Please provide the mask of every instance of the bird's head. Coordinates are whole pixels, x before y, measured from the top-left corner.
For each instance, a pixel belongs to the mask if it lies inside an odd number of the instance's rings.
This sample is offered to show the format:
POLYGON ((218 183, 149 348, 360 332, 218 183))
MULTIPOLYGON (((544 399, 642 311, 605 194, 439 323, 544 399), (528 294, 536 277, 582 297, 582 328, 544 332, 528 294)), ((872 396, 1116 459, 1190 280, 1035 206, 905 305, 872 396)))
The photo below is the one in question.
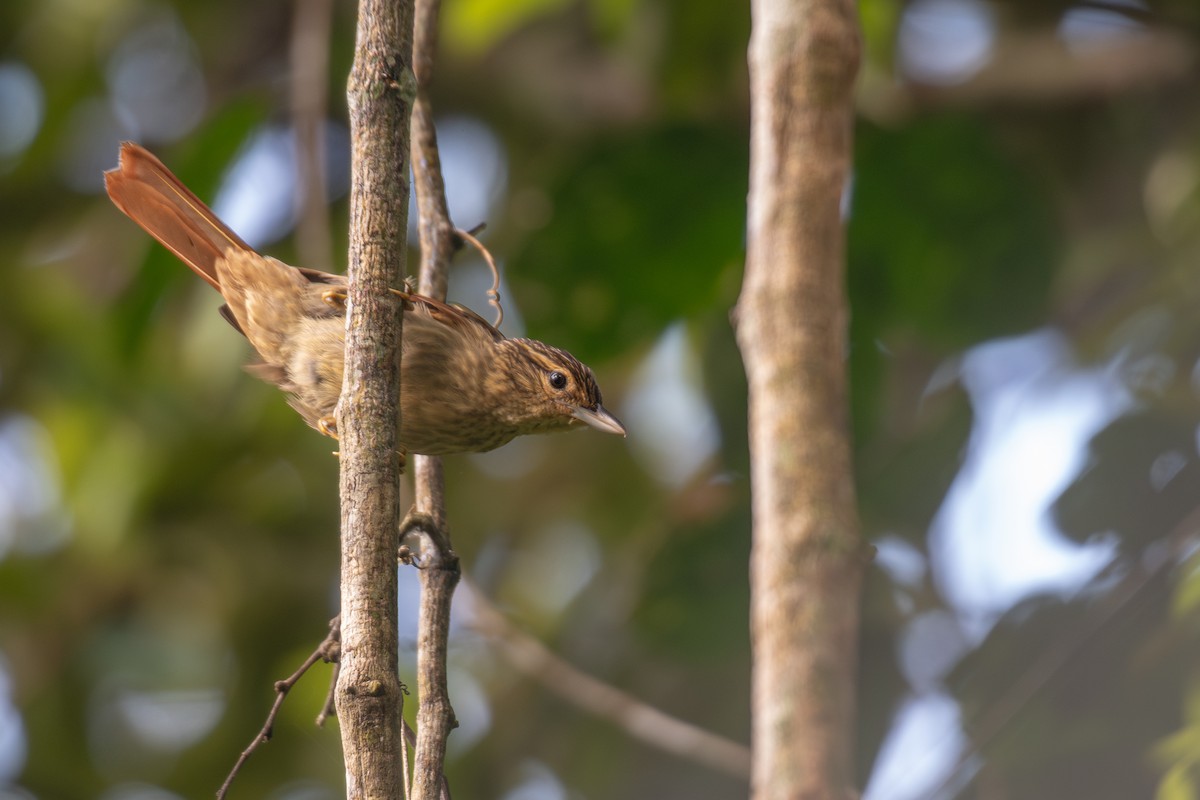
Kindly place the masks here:
POLYGON ((567 352, 535 340, 523 339, 504 339, 499 344, 497 381, 506 385, 506 400, 498 410, 505 421, 517 427, 521 433, 538 433, 564 430, 585 424, 601 431, 626 436, 625 427, 603 406, 601 393, 591 370, 567 352))

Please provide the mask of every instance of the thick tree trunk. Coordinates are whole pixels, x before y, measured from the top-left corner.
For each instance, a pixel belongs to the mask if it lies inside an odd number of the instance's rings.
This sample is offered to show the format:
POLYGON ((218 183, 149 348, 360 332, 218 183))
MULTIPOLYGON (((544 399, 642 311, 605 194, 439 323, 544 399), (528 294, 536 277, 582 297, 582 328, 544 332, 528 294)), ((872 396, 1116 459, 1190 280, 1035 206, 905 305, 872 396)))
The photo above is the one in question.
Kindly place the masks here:
POLYGON ((408 200, 409 121, 416 82, 411 67, 413 0, 360 0, 355 59, 348 84, 352 145, 352 184, 350 202, 349 297, 344 385, 339 410, 342 508, 341 665, 336 697, 347 774, 347 799, 403 797, 402 691, 397 672, 397 592, 396 557, 399 541, 399 463, 397 448, 401 322, 400 306, 388 290, 399 285, 405 261, 408 200))
POLYGON ((854 0, 753 0, 750 51, 752 126, 747 266, 736 318, 749 386, 754 533, 751 569, 753 670, 753 796, 756 800, 853 797, 851 747, 859 594, 865 549, 858 532, 847 416, 845 365, 847 312, 844 291, 844 228, 841 207, 851 161, 854 81, 861 53, 854 0))

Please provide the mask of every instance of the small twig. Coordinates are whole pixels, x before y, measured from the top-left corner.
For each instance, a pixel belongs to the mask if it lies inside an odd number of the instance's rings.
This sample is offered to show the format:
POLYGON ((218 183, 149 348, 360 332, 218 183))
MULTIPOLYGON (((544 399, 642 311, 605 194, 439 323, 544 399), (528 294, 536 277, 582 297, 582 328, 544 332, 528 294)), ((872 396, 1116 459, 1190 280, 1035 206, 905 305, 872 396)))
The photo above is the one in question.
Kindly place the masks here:
POLYGON ((414 557, 410 549, 403 545, 398 549, 399 561, 419 567, 422 586, 422 597, 419 614, 417 659, 419 703, 418 712, 418 730, 413 739, 415 758, 413 774, 413 796, 417 798, 438 798, 449 800, 450 790, 443 769, 445 743, 450 731, 458 725, 447 691, 447 654, 450 602, 460 577, 459 560, 444 532, 432 516, 414 508, 400 525, 401 541, 414 532, 421 537, 419 558, 414 557))
POLYGON ((340 672, 340 653, 341 619, 340 613, 330 621, 330 633, 322 644, 323 647, 332 639, 334 643, 329 645, 329 649, 327 661, 332 664, 332 668, 329 687, 325 701, 315 720, 315 724, 319 727, 323 727, 325 722, 329 717, 336 716, 336 687, 340 672))
MULTIPOLYGON (((420 573, 421 587, 417 660, 419 704, 414 749, 412 795, 416 800, 449 799, 449 788, 444 775, 446 740, 456 722, 448 695, 446 666, 450 605, 459 574, 457 558, 450 547, 445 502, 444 476, 440 458, 417 455, 414 461, 414 491, 416 508, 430 523, 429 527, 440 539, 437 567, 426 562, 420 573)), ((445 300, 449 261, 460 244, 448 212, 429 91, 432 80, 438 33, 440 0, 417 0, 413 25, 413 67, 417 83, 417 96, 412 117, 412 162, 419 217, 421 260, 418 286, 421 293, 438 300, 445 300)))
POLYGON ((217 800, 224 800, 234 779, 251 755, 262 745, 271 739, 274 725, 285 698, 290 690, 317 661, 336 662, 340 654, 340 617, 335 617, 330 624, 330 632, 326 637, 291 676, 274 684, 276 698, 260 731, 241 754, 216 794, 217 800))
MULTIPOLYGON (((415 750, 417 739, 416 731, 412 727, 406 720, 402 720, 403 725, 404 739, 407 746, 415 750)), ((452 800, 448 779, 442 774, 441 780, 440 800, 452 800)), ((409 788, 406 783, 405 790, 405 798, 409 796, 409 788)), ((407 776, 407 765, 405 765, 406 774, 407 776)))
POLYGON ((743 779, 750 777, 751 753, 746 746, 669 715, 608 684, 583 672, 552 652, 542 643, 513 624, 467 579, 471 591, 473 627, 493 642, 513 667, 544 685, 565 700, 590 713, 613 723, 638 740, 704 766, 743 779))
POLYGON ((336 710, 335 706, 336 698, 336 689, 337 683, 340 673, 340 661, 334 661, 332 667, 329 687, 325 701, 315 720, 315 724, 319 727, 323 727, 328 718, 336 716, 336 710))
POLYGON ((415 753, 416 741, 416 735, 406 719, 401 718, 402 732, 402 753, 403 799, 409 800, 411 794, 412 774, 411 776, 410 753, 415 753))
MULTIPOLYGON (((487 292, 489 302, 497 311, 496 321, 492 324, 498 329, 502 323, 504 314, 500 299, 499 289, 500 285, 500 273, 495 261, 489 250, 470 232, 460 229, 456 229, 455 234, 473 246, 481 253, 493 276, 493 285, 487 292)), ((479 226, 475 230, 480 230, 479 226)))

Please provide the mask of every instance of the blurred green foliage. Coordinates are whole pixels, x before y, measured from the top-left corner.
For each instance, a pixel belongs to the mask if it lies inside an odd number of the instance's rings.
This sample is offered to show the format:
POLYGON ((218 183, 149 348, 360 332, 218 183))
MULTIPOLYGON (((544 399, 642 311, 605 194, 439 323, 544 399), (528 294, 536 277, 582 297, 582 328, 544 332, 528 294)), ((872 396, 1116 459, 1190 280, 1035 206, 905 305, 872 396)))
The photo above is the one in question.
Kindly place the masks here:
MULTIPOLYGON (((4 151, 11 125, 0 124, 0 468, 0 796, 51 798, 197 796, 213 791, 263 721, 276 680, 290 673, 320 639, 337 608, 337 465, 328 442, 306 428, 276 392, 242 372, 249 348, 216 316, 217 297, 109 206, 98 181, 123 135, 143 139, 202 197, 213 199, 257 132, 286 124, 291 3, 18 0, 0 6, 0 69, 17 64, 34 76, 42 104, 33 139, 4 151), (170 109, 163 130, 185 117, 189 68, 203 79, 196 125, 173 135, 145 136, 145 97, 170 109), (144 80, 121 84, 128 62, 144 80)), ((953 609, 929 533, 960 470, 977 420, 956 368, 974 345, 1047 327, 1063 334, 1073 359, 1050 382, 1093 369, 1108 376, 1126 408, 1080 452, 1080 467, 1046 514, 1071 541, 1114 540, 1117 561, 1077 594, 1033 594, 1004 614, 939 684, 959 705, 968 748, 954 785, 962 797, 1195 797, 1198 789, 1195 530, 1200 187, 1198 75, 1143 58, 1100 85, 1056 36, 1073 3, 1012 2, 992 9, 993 62, 956 83, 918 85, 898 68, 909 4, 863 0, 865 50, 854 182, 848 193, 851 396, 864 535, 908 547, 921 569, 906 579, 881 557, 864 591, 858 772, 865 784, 904 698, 917 691, 904 655, 916 622, 953 609), (1059 60, 1026 70, 1049 40, 1059 60)), ((748 560, 750 533, 745 385, 728 317, 740 280, 748 158, 747 7, 666 0, 471 1, 447 4, 434 107, 484 122, 505 150, 507 182, 486 230, 528 333, 571 349, 596 369, 610 405, 631 424, 629 443, 587 434, 519 442, 488 456, 447 460, 452 532, 467 569, 509 615, 575 664, 671 713, 742 742, 749 738, 748 560), (716 426, 709 450, 658 434, 669 423, 643 411, 658 376, 638 370, 671 325, 680 325, 700 367, 693 384, 716 426), (653 446, 692 464, 681 482, 656 471, 653 446)), ((458 796, 564 796, 719 798, 745 796, 741 782, 641 745, 521 676, 465 626, 451 642, 461 729, 454 734, 449 778, 458 796)), ((316 668, 289 697, 271 743, 249 762, 233 797, 341 797, 338 735, 310 725, 325 696, 327 669, 316 668)), ((1200 16, 1181 0, 1131 15, 1158 53, 1197 52, 1200 16)), ((341 91, 353 52, 353 7, 341 3, 332 12, 330 117, 345 120, 341 91)), ((329 209, 338 253, 344 248, 345 201, 335 196, 329 209)), ((294 261, 291 238, 264 248, 294 261)))

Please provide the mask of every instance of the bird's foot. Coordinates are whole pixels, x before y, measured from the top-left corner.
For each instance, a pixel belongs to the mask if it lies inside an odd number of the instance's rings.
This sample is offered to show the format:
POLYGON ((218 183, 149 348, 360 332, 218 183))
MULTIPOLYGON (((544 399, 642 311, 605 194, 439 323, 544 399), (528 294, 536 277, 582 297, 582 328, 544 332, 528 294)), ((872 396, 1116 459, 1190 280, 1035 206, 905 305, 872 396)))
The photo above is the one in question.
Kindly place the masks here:
POLYGON ((316 423, 316 427, 319 432, 336 440, 338 439, 337 424, 336 418, 332 415, 326 415, 319 418, 316 423))
POLYGON ((321 300, 334 309, 344 312, 346 307, 347 295, 344 290, 336 289, 330 289, 321 293, 321 300))

